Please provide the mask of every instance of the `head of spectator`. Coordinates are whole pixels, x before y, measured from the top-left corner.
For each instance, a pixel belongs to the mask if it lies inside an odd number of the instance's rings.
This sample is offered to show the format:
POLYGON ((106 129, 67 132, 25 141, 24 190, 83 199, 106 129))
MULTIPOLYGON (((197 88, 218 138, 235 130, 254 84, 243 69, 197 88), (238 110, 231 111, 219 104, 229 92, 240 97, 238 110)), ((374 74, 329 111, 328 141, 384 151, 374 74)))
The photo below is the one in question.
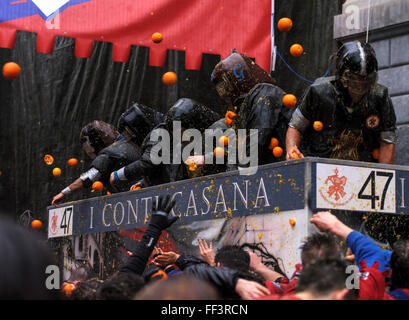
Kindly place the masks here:
POLYGON ((390 261, 391 271, 392 269, 391 282, 391 290, 400 289, 405 289, 409 288, 409 239, 402 239, 394 243, 390 261))
POLYGON ((115 127, 105 122, 97 120, 95 120, 83 127, 80 134, 80 142, 83 149, 86 153, 91 159, 95 159, 99 152, 105 148, 111 145, 117 139, 119 134, 115 127))
POLYGON ((332 235, 324 233, 313 233, 306 238, 300 248, 301 250, 301 260, 303 267, 319 259, 326 258, 333 258, 337 259, 341 257, 341 252, 339 246, 332 235))
POLYGON ((6 300, 10 299, 17 300, 48 300, 61 298, 60 291, 55 289, 50 289, 46 287, 46 280, 52 274, 46 273, 47 267, 53 265, 57 265, 49 248, 44 241, 31 231, 23 228, 7 218, 0 217, 0 255, 1 259, 0 266, 0 300, 6 300))
POLYGON ((215 262, 216 266, 221 267, 226 267, 232 269, 238 270, 244 272, 248 272, 250 265, 250 258, 249 254, 245 250, 238 246, 224 246, 217 250, 215 257, 215 262))
POLYGON ((72 291, 72 293, 67 295, 69 299, 70 298, 74 300, 96 300, 97 295, 97 291, 104 282, 104 281, 97 278, 98 277, 94 277, 81 281, 74 281, 75 288, 72 291))
POLYGON ((347 274, 346 271, 347 264, 342 259, 330 259, 326 258, 317 260, 306 265, 303 269, 300 275, 299 281, 296 288, 296 296, 304 300, 344 300, 349 291, 346 287, 347 274))
POLYGON ((197 278, 190 277, 183 275, 172 277, 162 281, 156 281, 148 285, 139 292, 134 299, 137 300, 220 300, 221 297, 218 291, 209 283, 197 278))
POLYGON ((96 296, 97 300, 129 300, 133 298, 137 293, 144 285, 145 283, 142 277, 130 272, 118 272, 104 282, 97 290, 96 296))

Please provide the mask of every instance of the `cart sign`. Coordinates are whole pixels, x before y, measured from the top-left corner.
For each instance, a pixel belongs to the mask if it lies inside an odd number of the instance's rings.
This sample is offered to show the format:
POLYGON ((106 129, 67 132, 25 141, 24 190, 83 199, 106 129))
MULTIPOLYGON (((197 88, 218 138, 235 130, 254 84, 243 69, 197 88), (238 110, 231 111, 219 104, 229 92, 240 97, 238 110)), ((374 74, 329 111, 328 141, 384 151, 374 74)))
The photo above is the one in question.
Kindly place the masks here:
POLYGON ((73 206, 68 206, 70 207, 65 207, 53 209, 49 211, 48 233, 48 237, 51 238, 60 237, 71 236, 73 228, 72 229, 73 223, 73 206))
POLYGON ((339 210, 345 210, 375 212, 388 213, 396 213, 396 189, 395 180, 396 172, 393 170, 365 167, 352 167, 348 166, 317 163, 316 190, 317 208, 321 208, 339 210))

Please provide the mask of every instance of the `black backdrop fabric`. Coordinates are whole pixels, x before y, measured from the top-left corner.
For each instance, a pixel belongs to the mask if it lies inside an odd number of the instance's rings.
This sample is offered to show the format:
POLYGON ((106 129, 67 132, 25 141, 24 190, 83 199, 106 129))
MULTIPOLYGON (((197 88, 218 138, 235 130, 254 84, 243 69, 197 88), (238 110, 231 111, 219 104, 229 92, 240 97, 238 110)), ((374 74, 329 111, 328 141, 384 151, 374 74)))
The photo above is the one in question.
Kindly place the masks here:
MULTIPOLYGON (((88 168, 90 163, 79 145, 79 132, 84 125, 97 119, 116 125, 120 114, 135 102, 142 103, 164 112, 181 97, 188 97, 210 106, 223 116, 227 107, 219 98, 210 80, 211 71, 220 59, 218 55, 204 54, 201 70, 184 70, 184 52, 169 50, 164 67, 150 67, 148 61, 149 47, 132 46, 130 60, 126 63, 112 62, 112 43, 95 42, 92 56, 88 58, 76 58, 74 54, 75 39, 56 36, 53 54, 44 54, 36 52, 36 34, 18 30, 14 50, 0 48, 0 66, 9 61, 15 61, 22 67, 19 79, 11 80, 0 77, 0 148, 1 154, 0 171, 0 211, 16 216, 29 209, 35 217, 47 222, 46 208, 57 193, 69 184, 88 168), (176 85, 168 87, 161 82, 161 75, 168 71, 175 71, 179 77, 176 85), (47 154, 51 154, 55 160, 52 166, 46 165, 42 158, 47 154), (66 160, 73 157, 80 159, 78 166, 69 167, 66 160), (56 178, 51 174, 54 167, 61 167, 62 175, 56 178)), ((294 20, 294 28, 289 34, 281 34, 277 30, 275 36, 278 49, 299 74, 312 79, 322 75, 328 67, 328 59, 333 50, 332 31, 332 17, 340 11, 340 1, 312 0, 277 1, 275 5, 276 19, 287 16, 294 20), (303 44, 306 54, 297 60, 288 54, 289 46, 296 42, 303 44)), ((273 75, 284 90, 300 96, 308 84, 291 73, 278 58, 276 71, 273 75)), ((68 201, 103 195, 85 190, 69 197, 68 201)))

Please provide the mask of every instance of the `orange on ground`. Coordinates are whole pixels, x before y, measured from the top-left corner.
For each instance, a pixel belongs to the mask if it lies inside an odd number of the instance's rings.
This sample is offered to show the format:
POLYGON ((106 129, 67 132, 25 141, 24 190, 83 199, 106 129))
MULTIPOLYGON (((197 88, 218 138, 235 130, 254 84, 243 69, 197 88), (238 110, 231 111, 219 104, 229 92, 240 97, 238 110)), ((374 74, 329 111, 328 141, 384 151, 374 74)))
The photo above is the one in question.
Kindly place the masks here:
POLYGON ((70 283, 66 283, 63 288, 63 290, 67 295, 71 295, 72 293, 76 288, 76 286, 74 284, 70 283))
POLYGON ((379 160, 379 149, 374 149, 372 153, 372 156, 375 160, 379 160))
POLYGON ((290 47, 290 52, 292 56, 296 57, 300 57, 303 53, 303 47, 299 44, 295 44, 290 47))
POLYGON ((17 63, 13 62, 9 62, 3 65, 3 74, 6 78, 10 79, 14 79, 18 77, 20 73, 21 69, 19 65, 17 63))
POLYGON ((218 141, 219 145, 223 147, 223 146, 227 146, 229 142, 229 138, 227 136, 224 136, 220 137, 218 141))
POLYGON ((42 222, 39 220, 33 220, 31 223, 32 228, 35 229, 41 229, 42 225, 42 222))
POLYGON ((297 102, 297 99, 295 95, 291 94, 286 94, 283 98, 283 102, 284 106, 288 108, 292 108, 296 106, 297 102))
POLYGON ((162 77, 162 81, 165 85, 170 86, 174 85, 177 81, 177 77, 176 73, 169 71, 171 72, 166 72, 162 77))
POLYGON ((270 142, 269 149, 273 151, 274 148, 279 146, 279 142, 278 139, 273 137, 270 142))
POLYGON ((99 181, 95 181, 92 186, 92 189, 96 191, 101 191, 103 188, 104 187, 102 182, 99 181))
POLYGON ((281 157, 283 153, 283 149, 280 147, 275 147, 273 150, 273 152, 274 156, 278 158, 279 157, 281 157))
POLYGON ((214 154, 216 158, 219 158, 224 157, 225 152, 224 148, 220 147, 216 147, 214 150, 214 154))
POLYGON ((320 121, 315 121, 313 125, 314 130, 319 132, 320 131, 323 129, 323 123, 320 121))
POLYGON ((292 29, 293 23, 291 19, 286 17, 279 20, 277 25, 280 32, 288 32, 292 29))
POLYGON ((153 33, 152 37, 152 41, 155 43, 160 43, 163 39, 163 35, 161 33, 157 32, 155 33, 153 33))
POLYGON ((295 219, 290 218, 289 221, 290 225, 293 227, 294 227, 296 223, 295 219))
POLYGON ((61 175, 61 169, 56 167, 57 168, 54 168, 52 172, 55 177, 57 177, 61 175))
POLYGON ((54 161, 54 159, 50 154, 49 156, 48 154, 44 156, 44 161, 47 165, 51 165, 54 161))
POLYGON ((76 158, 72 158, 67 161, 67 162, 69 166, 76 166, 78 164, 78 160, 76 158))

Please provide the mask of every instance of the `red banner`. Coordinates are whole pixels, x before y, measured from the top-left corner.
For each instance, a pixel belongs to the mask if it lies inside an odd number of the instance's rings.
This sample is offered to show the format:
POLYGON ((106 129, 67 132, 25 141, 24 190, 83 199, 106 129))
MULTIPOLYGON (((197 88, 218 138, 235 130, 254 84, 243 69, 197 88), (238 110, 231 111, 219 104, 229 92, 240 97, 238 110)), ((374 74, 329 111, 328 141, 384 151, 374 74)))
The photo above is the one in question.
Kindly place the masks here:
POLYGON ((271 0, 114 0, 56 0, 51 1, 41 0, 0 0, 0 46, 10 48, 14 46, 16 30, 30 31, 37 33, 37 51, 51 54, 55 35, 76 38, 76 57, 88 57, 92 54, 93 41, 113 42, 113 60, 126 62, 129 57, 131 45, 150 47, 150 66, 162 66, 165 60, 167 49, 182 50, 186 52, 186 69, 200 69, 202 53, 219 54, 223 58, 229 54, 233 48, 255 58, 258 64, 268 71, 270 67, 271 41, 271 0), (154 32, 162 32, 163 40, 159 45, 152 42, 151 37, 154 32))

